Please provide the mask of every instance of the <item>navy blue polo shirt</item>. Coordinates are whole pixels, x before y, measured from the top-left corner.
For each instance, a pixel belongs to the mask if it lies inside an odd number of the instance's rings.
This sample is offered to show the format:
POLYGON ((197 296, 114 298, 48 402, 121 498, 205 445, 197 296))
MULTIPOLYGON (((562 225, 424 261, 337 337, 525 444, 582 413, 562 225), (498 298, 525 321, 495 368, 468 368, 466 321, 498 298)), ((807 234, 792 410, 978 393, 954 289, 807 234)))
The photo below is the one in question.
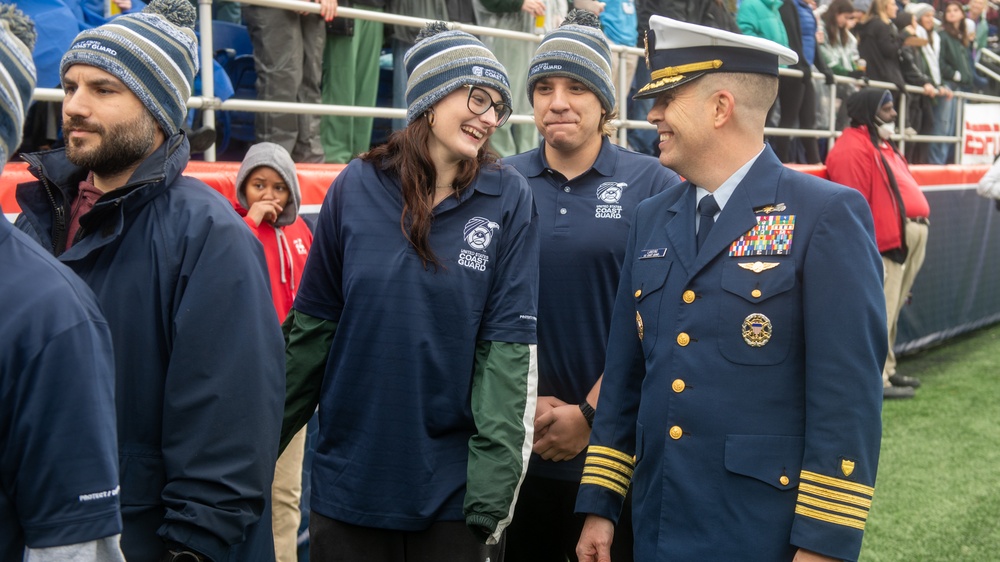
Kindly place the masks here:
MULTIPOLYGON (((504 163, 514 166, 529 182, 539 216, 540 254, 539 315, 538 332, 539 396, 554 396, 569 403, 581 403, 603 372, 607 338, 627 237, 635 209, 639 202, 681 181, 677 174, 661 165, 657 159, 616 146, 604 137, 600 153, 590 170, 571 180, 549 168, 544 156, 544 144, 537 149, 504 159, 504 163)), ((584 454, 570 461, 548 462, 533 454, 528 473, 549 478, 578 480, 582 471, 584 454)))
POLYGON ((312 508, 324 516, 352 524, 387 529, 420 530, 437 521, 462 521, 469 439, 475 432, 470 400, 477 340, 532 344, 536 341, 538 240, 530 191, 524 179, 509 166, 491 165, 481 170, 475 183, 458 198, 448 198, 435 208, 429 243, 441 265, 425 267, 401 230, 402 199, 399 181, 357 158, 336 178, 324 202, 294 308, 305 314, 339 323, 327 362, 320 404, 321 435, 313 465, 312 508))
POLYGON ((22 560, 25 546, 40 548, 88 542, 120 533, 118 467, 114 389, 114 369, 110 333, 91 290, 65 266, 55 260, 46 250, 15 228, 0 215, 0 287, 0 490, 0 560, 22 560))

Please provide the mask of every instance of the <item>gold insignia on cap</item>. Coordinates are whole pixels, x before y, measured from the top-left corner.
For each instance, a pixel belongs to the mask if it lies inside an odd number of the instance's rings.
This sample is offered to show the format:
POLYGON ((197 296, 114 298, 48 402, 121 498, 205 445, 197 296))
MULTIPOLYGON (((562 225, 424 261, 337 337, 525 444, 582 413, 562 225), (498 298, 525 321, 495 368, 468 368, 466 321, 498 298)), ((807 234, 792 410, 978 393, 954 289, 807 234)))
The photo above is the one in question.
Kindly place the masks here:
POLYGON ((855 466, 855 462, 847 459, 842 459, 841 464, 841 470, 845 476, 849 476, 853 473, 855 466))
POLYGON ((638 336, 641 342, 644 336, 644 330, 643 321, 641 315, 637 310, 636 315, 636 323, 638 336))
POLYGON ((783 203, 779 203, 775 205, 768 205, 754 209, 754 213, 760 213, 769 214, 773 212, 781 212, 786 210, 786 205, 783 203))
POLYGON ((749 345, 753 347, 762 347, 768 343, 772 334, 772 326, 769 319, 765 315, 758 313, 753 313, 746 317, 742 325, 742 333, 744 341, 749 345))
POLYGON ((778 266, 781 262, 765 262, 758 261, 754 262, 741 262, 737 264, 742 268, 756 273, 760 273, 764 271, 769 270, 778 266))
POLYGON ((724 65, 721 60, 715 59, 715 60, 691 63, 682 65, 662 68, 651 72, 651 79, 656 80, 666 77, 683 76, 684 74, 717 69, 724 65))
POLYGON ((647 69, 651 68, 649 44, 648 38, 649 34, 649 30, 645 30, 643 38, 644 42, 645 58, 646 64, 647 69))

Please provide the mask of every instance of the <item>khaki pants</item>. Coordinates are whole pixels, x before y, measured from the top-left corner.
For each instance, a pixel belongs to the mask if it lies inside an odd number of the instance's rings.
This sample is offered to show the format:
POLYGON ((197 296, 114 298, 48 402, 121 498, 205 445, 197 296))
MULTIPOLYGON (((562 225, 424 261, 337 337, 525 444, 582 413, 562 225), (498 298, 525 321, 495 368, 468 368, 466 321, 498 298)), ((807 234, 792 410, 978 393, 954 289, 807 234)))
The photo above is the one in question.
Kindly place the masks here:
POLYGON ((900 264, 883 257, 884 272, 884 290, 886 305, 889 349, 882 375, 884 386, 889 386, 888 378, 896 374, 896 360, 893 349, 897 333, 897 324, 901 310, 906 303, 916 277, 925 259, 929 226, 907 219, 905 226, 905 235, 908 253, 905 263, 900 264))
POLYGON ((292 439, 288 446, 277 461, 272 488, 272 525, 276 558, 276 562, 298 562, 297 537, 301 519, 300 504, 302 489, 302 468, 307 428, 303 427, 292 439))

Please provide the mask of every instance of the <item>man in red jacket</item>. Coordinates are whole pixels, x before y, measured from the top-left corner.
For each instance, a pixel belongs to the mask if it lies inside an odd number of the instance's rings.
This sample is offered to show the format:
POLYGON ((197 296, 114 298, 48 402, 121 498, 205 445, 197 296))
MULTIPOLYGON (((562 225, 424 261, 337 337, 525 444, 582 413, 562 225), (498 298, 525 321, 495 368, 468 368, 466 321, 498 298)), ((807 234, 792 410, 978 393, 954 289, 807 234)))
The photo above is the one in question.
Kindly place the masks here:
POLYGON ((901 309, 906 302, 915 279, 924 261, 929 227, 929 204, 909 170, 906 160, 889 140, 895 129, 896 112, 890 91, 868 87, 847 98, 847 110, 852 122, 829 153, 826 165, 829 179, 858 190, 864 195, 872 210, 878 247, 882 255, 885 272, 884 282, 889 340, 888 356, 883 370, 884 398, 910 398, 920 383, 916 378, 896 373, 896 362, 893 350, 897 323, 901 309))

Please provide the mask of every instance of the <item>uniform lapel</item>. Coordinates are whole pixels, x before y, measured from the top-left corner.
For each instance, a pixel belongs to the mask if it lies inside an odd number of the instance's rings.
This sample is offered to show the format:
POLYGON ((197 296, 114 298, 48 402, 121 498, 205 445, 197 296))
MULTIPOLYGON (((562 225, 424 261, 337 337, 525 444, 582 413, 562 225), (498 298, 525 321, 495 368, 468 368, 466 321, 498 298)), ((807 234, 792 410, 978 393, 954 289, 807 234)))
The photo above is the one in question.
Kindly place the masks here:
POLYGON ((668 211, 673 214, 666 224, 666 231, 677 259, 686 271, 691 271, 695 258, 694 222, 696 204, 695 187, 686 181, 680 188, 686 191, 675 201, 668 211))

